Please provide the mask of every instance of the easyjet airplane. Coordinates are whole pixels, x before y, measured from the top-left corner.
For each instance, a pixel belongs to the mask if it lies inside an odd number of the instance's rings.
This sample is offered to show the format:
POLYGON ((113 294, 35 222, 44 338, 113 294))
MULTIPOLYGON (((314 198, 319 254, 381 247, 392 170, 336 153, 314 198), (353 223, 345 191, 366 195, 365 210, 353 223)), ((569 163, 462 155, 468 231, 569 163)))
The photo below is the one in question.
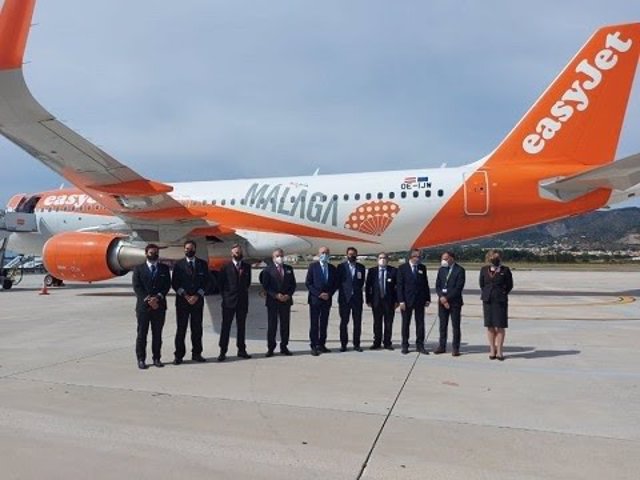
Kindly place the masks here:
POLYGON ((192 182, 168 184, 145 178, 63 125, 33 98, 23 79, 22 62, 35 0, 6 0, 0 15, 0 132, 77 188, 14 196, 7 206, 5 229, 15 232, 11 238, 15 251, 41 253, 48 271, 60 280, 97 281, 123 274, 143 259, 142 250, 147 242, 160 243, 167 259, 182 257, 182 242, 189 237, 199 240, 199 256, 208 257, 212 268, 228 254, 231 243, 242 243, 249 257, 267 257, 277 245, 289 253, 314 253, 321 244, 342 252, 348 244, 357 247, 362 254, 452 243, 521 228, 588 212, 628 198, 638 192, 640 180, 640 154, 613 162, 640 52, 640 23, 603 27, 596 32, 494 151, 478 161, 456 168, 390 171, 350 174, 192 182))

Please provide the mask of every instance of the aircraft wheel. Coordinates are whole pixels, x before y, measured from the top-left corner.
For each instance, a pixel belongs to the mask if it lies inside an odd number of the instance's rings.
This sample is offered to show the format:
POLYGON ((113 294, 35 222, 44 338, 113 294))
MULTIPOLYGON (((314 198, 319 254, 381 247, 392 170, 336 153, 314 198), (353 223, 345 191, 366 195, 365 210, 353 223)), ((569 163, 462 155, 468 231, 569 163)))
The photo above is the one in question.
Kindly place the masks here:
POLYGON ((13 284, 12 280, 7 278, 2 282, 2 287, 4 290, 8 290, 12 288, 13 284))
POLYGON ((47 274, 44 278, 44 283, 47 287, 51 287, 54 286, 54 281, 56 280, 51 274, 47 274))

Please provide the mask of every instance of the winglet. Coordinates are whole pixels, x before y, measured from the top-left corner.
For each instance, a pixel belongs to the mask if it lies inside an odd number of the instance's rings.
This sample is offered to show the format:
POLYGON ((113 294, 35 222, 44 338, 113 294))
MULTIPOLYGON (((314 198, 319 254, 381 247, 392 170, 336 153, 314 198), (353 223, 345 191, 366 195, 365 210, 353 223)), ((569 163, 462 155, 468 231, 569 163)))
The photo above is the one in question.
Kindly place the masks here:
POLYGON ((35 5, 35 0, 5 0, 4 4, 0 13, 0 70, 9 70, 21 68, 28 35, 35 5))

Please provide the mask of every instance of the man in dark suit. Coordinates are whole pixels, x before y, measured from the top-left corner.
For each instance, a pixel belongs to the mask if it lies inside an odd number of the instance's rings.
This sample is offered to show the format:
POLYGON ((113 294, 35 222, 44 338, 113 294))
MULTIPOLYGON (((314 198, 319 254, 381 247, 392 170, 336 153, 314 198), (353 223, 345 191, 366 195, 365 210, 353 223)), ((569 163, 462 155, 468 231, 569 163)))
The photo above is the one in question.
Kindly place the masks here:
POLYGON ((175 338, 174 365, 180 365, 186 352, 185 343, 186 332, 190 322, 192 350, 192 360, 199 362, 207 361, 202 355, 203 314, 204 300, 205 293, 211 288, 211 277, 208 267, 208 262, 196 257, 196 243, 192 240, 187 240, 184 244, 185 257, 175 264, 172 279, 172 286, 176 293, 176 308, 177 328, 175 338))
POLYGON ((392 341, 392 327, 395 314, 395 309, 398 307, 396 290, 397 272, 395 268, 388 265, 388 257, 386 253, 382 252, 378 256, 378 266, 369 269, 367 275, 365 292, 366 302, 368 306, 372 308, 373 318, 374 341, 370 348, 373 350, 380 349, 383 345, 386 350, 393 350, 392 341))
POLYGON ((236 338, 238 357, 247 359, 251 358, 246 349, 245 337, 246 319, 248 313, 249 295, 249 288, 251 284, 251 265, 243 260, 243 251, 241 246, 237 244, 231 248, 232 259, 222 267, 219 277, 219 287, 222 298, 222 325, 219 343, 220 351, 217 361, 225 361, 232 323, 235 316, 237 332, 236 338))
POLYGON ((278 327, 278 318, 280 321, 280 353, 288 356, 293 355, 288 348, 291 304, 293 304, 292 297, 296 289, 296 281, 293 268, 289 265, 284 264, 284 251, 279 248, 272 253, 272 263, 263 269, 260 275, 260 281, 267 297, 265 300, 268 316, 267 343, 268 349, 265 357, 273 356, 276 345, 276 334, 278 327))
POLYGON ((326 346, 327 331, 329 315, 332 302, 332 298, 337 288, 337 272, 336 267, 329 263, 330 253, 329 248, 322 246, 319 250, 319 261, 310 264, 307 274, 305 284, 308 291, 308 301, 310 313, 310 329, 309 333, 311 352, 312 356, 317 356, 321 353, 329 353, 330 351, 326 346))
POLYGON ((340 351, 344 353, 347 349, 348 339, 348 326, 351 315, 353 318, 353 345, 355 351, 362 352, 360 344, 363 303, 363 294, 365 279, 366 269, 361 263, 357 262, 357 249, 354 247, 349 247, 346 252, 347 258, 337 267, 338 279, 338 299, 340 319, 340 336, 341 346, 340 351))
POLYGON ((453 335, 452 348, 452 356, 460 356, 461 330, 461 310, 463 303, 462 293, 465 283, 465 269, 455 262, 455 254, 451 251, 447 251, 442 254, 441 261, 441 266, 438 271, 436 282, 436 291, 439 298, 438 308, 440 332, 438 348, 433 352, 436 354, 441 354, 446 352, 446 348, 449 317, 451 317, 453 335))
POLYGON ((171 287, 170 270, 167 266, 158 262, 159 254, 159 247, 154 244, 148 244, 145 249, 146 262, 135 267, 133 272, 132 285, 137 298, 136 307, 137 327, 136 352, 138 367, 146 370, 146 349, 149 326, 151 326, 152 336, 152 352, 153 364, 157 367, 163 367, 161 360, 162 334, 167 307, 166 297, 171 287))
POLYGON ((426 266, 420 262, 421 254, 420 250, 414 249, 410 251, 409 261, 400 266, 397 273, 397 292, 399 305, 402 313, 402 353, 406 355, 409 351, 410 324, 412 316, 415 312, 416 336, 416 349, 419 353, 428 354, 424 347, 425 335, 425 309, 430 303, 430 293, 428 280, 426 266))

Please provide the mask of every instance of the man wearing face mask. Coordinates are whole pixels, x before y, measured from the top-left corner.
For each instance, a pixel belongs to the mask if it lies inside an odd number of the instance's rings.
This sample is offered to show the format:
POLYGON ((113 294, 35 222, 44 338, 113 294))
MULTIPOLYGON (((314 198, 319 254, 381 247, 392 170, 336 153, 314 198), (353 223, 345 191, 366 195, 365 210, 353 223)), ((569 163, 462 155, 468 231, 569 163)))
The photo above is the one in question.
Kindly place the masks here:
POLYGON ((361 263, 357 262, 357 249, 354 247, 349 247, 346 252, 346 260, 337 267, 338 279, 338 299, 340 320, 340 336, 341 346, 340 351, 344 353, 347 349, 348 339, 348 326, 351 315, 353 318, 353 346, 355 351, 362 352, 360 344, 362 318, 363 300, 363 293, 366 269, 361 263))
POLYGON ((203 362, 207 361, 202 355, 203 316, 204 298, 205 294, 210 288, 212 280, 206 261, 196 257, 196 243, 192 240, 187 240, 184 244, 185 257, 176 263, 173 271, 172 286, 176 293, 176 310, 177 328, 175 338, 174 365, 180 365, 186 352, 185 343, 186 332, 190 322, 192 350, 192 361, 203 362))
POLYGON ((388 257, 386 253, 382 252, 378 255, 378 266, 369 269, 367 275, 365 293, 367 305, 372 308, 373 320, 374 341, 370 349, 375 350, 380 349, 383 345, 386 350, 393 350, 392 341, 392 329, 395 312, 397 306, 396 283, 396 269, 388 264, 388 257))
POLYGON ((231 248, 232 259, 222 267, 219 278, 220 288, 222 299, 222 324, 219 345, 221 350, 217 360, 221 362, 226 359, 231 327, 235 316, 237 332, 236 338, 238 357, 246 359, 252 358, 246 351, 245 335, 246 319, 248 313, 249 293, 251 282, 251 265, 243 260, 243 251, 241 246, 237 244, 231 248))
POLYGON ((276 334, 278 327, 278 318, 280 325, 280 351, 282 355, 290 356, 292 354, 288 348, 291 304, 293 304, 292 297, 296 289, 296 281, 293 268, 284 263, 284 251, 278 247, 272 254, 273 263, 264 268, 259 278, 266 295, 265 300, 268 314, 267 347, 266 357, 272 357, 276 346, 276 334))
POLYGON ((426 266, 420 262, 421 254, 420 250, 414 249, 410 251, 409 261, 398 267, 397 282, 397 290, 398 300, 402 315, 402 353, 407 354, 409 350, 410 322, 415 312, 416 336, 416 351, 423 354, 428 354, 424 346, 425 338, 425 309, 430 303, 430 293, 426 266))
POLYGON ((332 298, 337 288, 337 274, 336 267, 329 263, 329 258, 330 252, 328 248, 323 246, 318 251, 319 257, 319 261, 311 263, 307 272, 305 284, 308 291, 308 301, 310 313, 310 331, 309 331, 311 354, 316 357, 321 353, 329 353, 330 351, 326 346, 327 331, 329 315, 332 302, 332 298))
POLYGON ((438 271, 436 282, 436 291, 439 298, 438 307, 440 336, 439 337, 439 347, 433 352, 436 354, 441 354, 446 352, 446 348, 449 317, 451 317, 453 335, 452 348, 452 356, 460 356, 461 330, 461 310, 463 303, 462 293, 465 283, 465 269, 455 262, 455 254, 451 251, 447 251, 442 254, 441 259, 441 265, 438 271))
POLYGON ((135 267, 133 271, 132 283, 137 299, 136 305, 137 327, 136 352, 138 367, 142 369, 147 369, 146 360, 146 350, 148 331, 151 326, 152 338, 152 355, 154 367, 164 367, 161 362, 162 332, 165 321, 165 316, 167 307, 166 296, 171 287, 170 270, 167 266, 158 262, 159 254, 159 247, 154 244, 148 244, 145 248, 146 262, 135 267))

